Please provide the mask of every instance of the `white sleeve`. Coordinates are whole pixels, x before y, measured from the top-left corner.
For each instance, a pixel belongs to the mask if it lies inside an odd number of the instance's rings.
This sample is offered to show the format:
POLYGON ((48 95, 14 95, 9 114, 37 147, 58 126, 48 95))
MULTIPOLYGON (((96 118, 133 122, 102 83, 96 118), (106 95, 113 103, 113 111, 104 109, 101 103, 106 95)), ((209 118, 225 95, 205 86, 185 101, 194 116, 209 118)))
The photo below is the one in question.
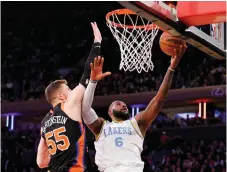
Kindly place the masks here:
POLYGON ((86 124, 90 124, 94 122, 94 121, 98 119, 98 117, 94 110, 91 107, 93 100, 95 90, 97 83, 98 82, 90 81, 89 82, 89 83, 85 91, 82 103, 82 115, 83 119, 86 124))

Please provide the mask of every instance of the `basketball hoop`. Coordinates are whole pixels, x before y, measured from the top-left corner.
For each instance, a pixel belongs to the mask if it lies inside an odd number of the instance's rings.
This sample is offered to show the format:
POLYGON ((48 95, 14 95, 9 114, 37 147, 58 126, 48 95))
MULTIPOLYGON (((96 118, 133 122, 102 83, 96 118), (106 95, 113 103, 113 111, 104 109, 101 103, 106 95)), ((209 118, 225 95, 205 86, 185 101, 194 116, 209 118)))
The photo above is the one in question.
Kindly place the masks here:
POLYGON ((154 39, 157 34, 159 29, 157 25, 153 24, 149 21, 138 15, 134 12, 128 9, 121 9, 110 12, 106 15, 107 24, 118 43, 121 51, 120 71, 123 67, 124 71, 130 71, 137 70, 140 74, 142 70, 146 72, 150 70, 153 71, 154 66, 151 59, 152 55, 152 47, 154 39))

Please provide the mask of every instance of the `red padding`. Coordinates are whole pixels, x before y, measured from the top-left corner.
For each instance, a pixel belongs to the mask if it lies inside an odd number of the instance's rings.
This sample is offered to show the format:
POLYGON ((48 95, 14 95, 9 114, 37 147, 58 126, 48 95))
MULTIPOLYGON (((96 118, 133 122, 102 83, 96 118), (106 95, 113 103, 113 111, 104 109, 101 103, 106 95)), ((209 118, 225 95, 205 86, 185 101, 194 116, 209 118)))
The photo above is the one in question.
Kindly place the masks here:
POLYGON ((214 2, 208 1, 178 1, 177 6, 177 17, 178 17, 180 21, 189 26, 193 26, 209 24, 215 23, 226 22, 226 1, 216 1, 218 2, 212 1, 214 2))

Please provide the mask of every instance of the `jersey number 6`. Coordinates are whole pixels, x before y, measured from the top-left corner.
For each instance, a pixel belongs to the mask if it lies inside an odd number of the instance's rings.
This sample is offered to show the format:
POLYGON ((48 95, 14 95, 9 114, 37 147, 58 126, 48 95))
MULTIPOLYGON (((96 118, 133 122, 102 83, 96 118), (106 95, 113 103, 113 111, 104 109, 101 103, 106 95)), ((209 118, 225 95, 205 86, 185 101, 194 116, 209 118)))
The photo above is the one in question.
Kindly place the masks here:
POLYGON ((122 142, 123 138, 121 137, 117 137, 115 140, 115 144, 117 147, 121 147, 123 144, 123 140, 122 142))
POLYGON ((45 136, 48 147, 50 154, 53 155, 56 153, 57 149, 61 150, 62 151, 67 150, 69 148, 70 144, 68 137, 65 135, 59 135, 62 133, 66 131, 65 127, 62 127, 58 128, 45 134, 45 136), (55 140, 51 139, 52 136, 54 136, 55 140), (64 144, 57 143, 59 142, 62 141, 63 143, 64 144))

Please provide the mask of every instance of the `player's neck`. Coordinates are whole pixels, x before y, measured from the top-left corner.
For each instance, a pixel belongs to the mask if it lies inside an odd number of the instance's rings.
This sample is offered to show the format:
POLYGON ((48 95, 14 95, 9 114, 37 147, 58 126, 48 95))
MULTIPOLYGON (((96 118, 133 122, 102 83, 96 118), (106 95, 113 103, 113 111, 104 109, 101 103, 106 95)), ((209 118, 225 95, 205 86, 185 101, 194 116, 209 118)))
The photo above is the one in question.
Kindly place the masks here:
POLYGON ((54 107, 61 103, 64 103, 61 101, 56 101, 52 103, 53 108, 54 107))
POLYGON ((112 121, 117 122, 115 123, 119 123, 125 121, 121 119, 114 117, 116 118, 112 118, 112 121))

